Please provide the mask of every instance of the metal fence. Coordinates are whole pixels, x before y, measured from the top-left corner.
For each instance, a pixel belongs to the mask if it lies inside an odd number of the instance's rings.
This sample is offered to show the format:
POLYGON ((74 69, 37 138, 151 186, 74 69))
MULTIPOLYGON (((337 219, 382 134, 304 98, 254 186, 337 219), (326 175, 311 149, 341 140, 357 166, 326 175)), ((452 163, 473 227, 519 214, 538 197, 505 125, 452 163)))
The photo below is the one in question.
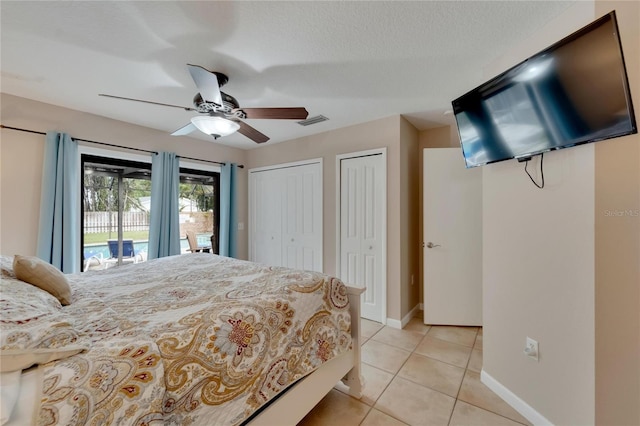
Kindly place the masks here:
MULTIPOLYGON (((84 212, 84 233, 94 233, 113 232, 117 231, 118 217, 118 212, 84 212)), ((144 231, 149 229, 149 214, 146 212, 123 212, 123 231, 144 231)))

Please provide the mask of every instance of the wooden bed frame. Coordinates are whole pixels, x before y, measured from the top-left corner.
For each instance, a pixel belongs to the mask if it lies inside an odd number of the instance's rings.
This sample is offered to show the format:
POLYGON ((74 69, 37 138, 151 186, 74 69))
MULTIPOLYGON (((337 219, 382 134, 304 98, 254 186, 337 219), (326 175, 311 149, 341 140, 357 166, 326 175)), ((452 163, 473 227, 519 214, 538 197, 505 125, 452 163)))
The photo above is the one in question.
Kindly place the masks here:
POLYGON ((316 370, 293 385, 268 406, 247 425, 253 426, 296 425, 310 410, 341 380, 349 389, 349 394, 356 398, 361 398, 364 383, 361 373, 360 304, 361 295, 366 289, 346 286, 350 304, 352 346, 351 350, 327 362, 316 370))

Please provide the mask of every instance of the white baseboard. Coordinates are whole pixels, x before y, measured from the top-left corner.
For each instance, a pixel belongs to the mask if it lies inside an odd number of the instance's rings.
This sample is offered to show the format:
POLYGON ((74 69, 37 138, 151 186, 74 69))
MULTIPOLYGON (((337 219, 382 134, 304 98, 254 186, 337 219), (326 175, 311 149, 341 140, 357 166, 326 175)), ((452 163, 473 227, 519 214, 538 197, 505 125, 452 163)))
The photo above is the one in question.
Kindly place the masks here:
POLYGON ((395 320, 396 319, 387 318, 386 325, 394 328, 401 329, 405 327, 408 323, 417 313, 420 309, 420 305, 416 305, 408 314, 403 317, 401 321, 395 320))
POLYGON ((483 370, 481 372, 481 382, 485 385, 500 397, 508 404, 534 425, 553 425, 551 422, 511 391, 483 370))
POLYGON ((402 323, 401 321, 389 318, 387 318, 386 323, 386 325, 393 328, 400 329, 402 328, 402 323))

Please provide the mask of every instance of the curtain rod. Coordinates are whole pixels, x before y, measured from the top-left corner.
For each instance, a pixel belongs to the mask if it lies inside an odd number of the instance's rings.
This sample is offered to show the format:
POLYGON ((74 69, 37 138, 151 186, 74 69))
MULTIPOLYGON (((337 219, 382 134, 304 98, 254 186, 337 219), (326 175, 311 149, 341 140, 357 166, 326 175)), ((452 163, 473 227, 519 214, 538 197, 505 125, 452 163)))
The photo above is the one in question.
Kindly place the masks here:
MULTIPOLYGON (((153 154, 158 154, 158 152, 136 148, 101 142, 84 139, 76 138, 71 139, 78 142, 82 142, 108 146, 117 148, 143 152, 153 154)), ((7 126, 0 124, 0 128, 2 128, 19 131, 43 135, 47 134, 44 132, 37 131, 26 129, 20 128, 7 126)), ((177 157, 195 161, 198 161, 223 165, 226 165, 226 163, 217 161, 200 159, 196 158, 189 157, 177 155, 177 157)), ((239 168, 244 168, 244 165, 238 165, 239 168)))

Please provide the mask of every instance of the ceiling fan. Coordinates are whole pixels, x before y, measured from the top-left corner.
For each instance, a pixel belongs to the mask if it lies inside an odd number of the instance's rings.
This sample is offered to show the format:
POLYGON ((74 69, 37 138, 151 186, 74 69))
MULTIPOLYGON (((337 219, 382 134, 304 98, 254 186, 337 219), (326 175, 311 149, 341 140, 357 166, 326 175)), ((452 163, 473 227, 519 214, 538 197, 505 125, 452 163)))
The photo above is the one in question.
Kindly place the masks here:
POLYGON ((221 91, 221 87, 228 82, 228 77, 222 73, 208 70, 200 66, 188 64, 187 67, 198 90, 193 99, 194 108, 104 94, 98 94, 100 96, 147 103, 157 105, 179 108, 189 111, 194 111, 205 115, 199 115, 192 118, 190 123, 178 129, 170 134, 176 136, 185 135, 197 130, 210 135, 216 139, 233 133, 237 131, 243 135, 257 143, 265 143, 270 138, 246 123, 241 119, 287 119, 302 120, 307 118, 308 112, 304 107, 266 108, 240 108, 239 104, 235 98, 221 91))

